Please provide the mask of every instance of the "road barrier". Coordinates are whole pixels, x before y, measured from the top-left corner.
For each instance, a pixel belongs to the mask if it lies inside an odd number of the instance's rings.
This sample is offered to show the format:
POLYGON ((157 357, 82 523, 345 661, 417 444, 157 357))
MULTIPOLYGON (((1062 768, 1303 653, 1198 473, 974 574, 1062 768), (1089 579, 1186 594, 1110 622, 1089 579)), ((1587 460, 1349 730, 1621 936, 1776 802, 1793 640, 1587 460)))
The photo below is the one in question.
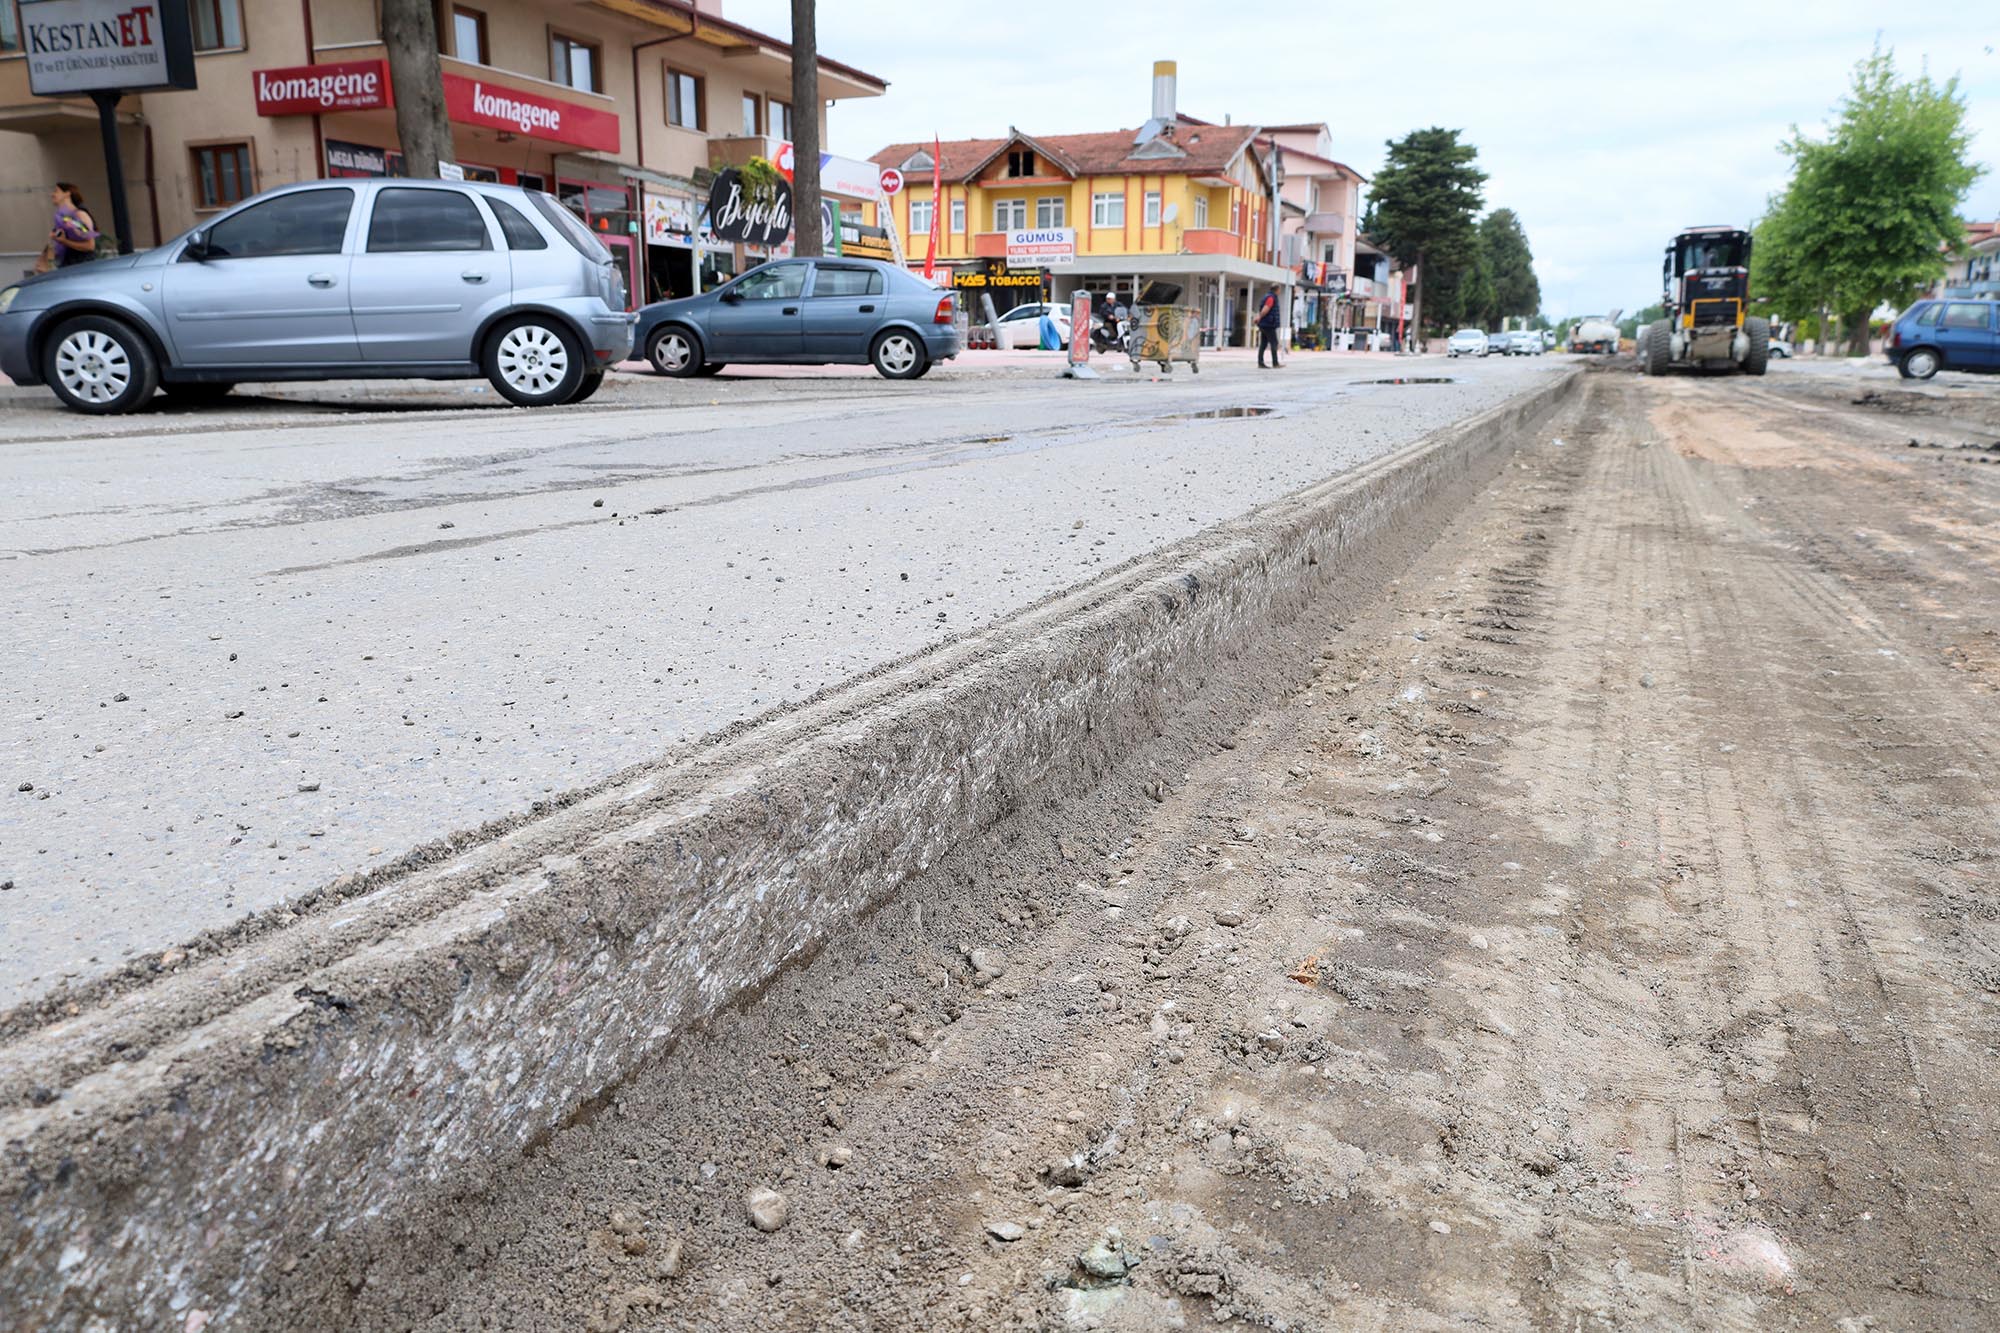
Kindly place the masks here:
POLYGON ((1378 460, 1126 565, 998 624, 603 784, 560 808, 425 850, 399 872, 335 884, 314 901, 163 964, 159 975, 0 1031, 0 1193, 7 1199, 0 1288, 15 1327, 195 1327, 194 1313, 255 1319, 260 1293, 283 1281, 280 1255, 506 1164, 675 1040, 1017 808, 1088 789, 1198 697, 1207 677, 1240 672, 1283 627, 1408 561, 1496 473, 1519 439, 1552 414, 1569 381, 1561 379, 1378 460))

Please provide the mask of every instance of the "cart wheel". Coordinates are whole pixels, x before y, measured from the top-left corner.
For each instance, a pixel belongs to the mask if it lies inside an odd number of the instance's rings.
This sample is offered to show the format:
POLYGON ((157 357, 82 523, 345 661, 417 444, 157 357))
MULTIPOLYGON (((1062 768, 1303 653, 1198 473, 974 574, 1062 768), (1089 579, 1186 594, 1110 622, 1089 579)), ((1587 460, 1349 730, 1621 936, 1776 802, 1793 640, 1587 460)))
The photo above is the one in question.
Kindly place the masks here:
POLYGON ((1199 365, 1198 361, 1190 361, 1191 374, 1199 374, 1199 365))

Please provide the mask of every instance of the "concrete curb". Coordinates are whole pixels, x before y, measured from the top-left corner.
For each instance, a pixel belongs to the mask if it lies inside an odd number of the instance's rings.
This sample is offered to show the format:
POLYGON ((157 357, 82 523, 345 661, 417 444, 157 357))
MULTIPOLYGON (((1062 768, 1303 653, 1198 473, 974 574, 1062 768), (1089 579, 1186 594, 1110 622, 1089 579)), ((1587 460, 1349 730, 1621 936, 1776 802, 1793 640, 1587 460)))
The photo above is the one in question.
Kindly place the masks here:
POLYGON ((230 1313, 283 1247, 389 1212, 417 1192, 464 1183, 515 1158, 706 1016, 749 991, 1013 808, 1092 785, 1271 630, 1297 617, 1355 566, 1392 548, 1403 525, 1438 523, 1491 479, 1521 435, 1551 415, 1574 377, 1569 375, 1388 456, 1129 565, 1009 620, 615 784, 546 818, 272 929, 246 944, 18 1036, 0 1050, 0 1190, 8 1203, 0 1278, 9 1324, 177 1327, 190 1312, 230 1313))

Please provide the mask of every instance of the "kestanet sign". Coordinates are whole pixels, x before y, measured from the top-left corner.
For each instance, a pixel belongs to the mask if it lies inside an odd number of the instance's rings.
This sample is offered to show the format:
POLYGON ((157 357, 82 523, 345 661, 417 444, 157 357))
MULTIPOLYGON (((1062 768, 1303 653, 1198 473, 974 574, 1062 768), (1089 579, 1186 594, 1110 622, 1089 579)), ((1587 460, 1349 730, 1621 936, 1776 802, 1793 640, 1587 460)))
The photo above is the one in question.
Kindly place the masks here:
POLYGON ((28 66, 30 92, 37 96, 63 96, 104 91, 132 92, 196 87, 191 31, 186 0, 23 0, 19 5, 22 47, 28 66))
POLYGON ((253 85, 258 115, 270 117, 348 110, 383 109, 394 105, 386 59, 376 59, 332 64, 259 70, 253 72, 253 85))

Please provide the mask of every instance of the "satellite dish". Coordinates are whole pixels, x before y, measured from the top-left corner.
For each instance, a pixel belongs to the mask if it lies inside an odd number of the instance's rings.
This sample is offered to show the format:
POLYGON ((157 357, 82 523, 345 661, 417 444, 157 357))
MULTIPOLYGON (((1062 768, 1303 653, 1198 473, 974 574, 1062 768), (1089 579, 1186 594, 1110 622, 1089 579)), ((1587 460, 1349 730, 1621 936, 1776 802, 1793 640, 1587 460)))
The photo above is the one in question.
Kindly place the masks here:
POLYGON ((1178 204, 1169 204, 1164 208, 1163 219, 1164 223, 1172 223, 1176 221, 1178 216, 1178 204))

